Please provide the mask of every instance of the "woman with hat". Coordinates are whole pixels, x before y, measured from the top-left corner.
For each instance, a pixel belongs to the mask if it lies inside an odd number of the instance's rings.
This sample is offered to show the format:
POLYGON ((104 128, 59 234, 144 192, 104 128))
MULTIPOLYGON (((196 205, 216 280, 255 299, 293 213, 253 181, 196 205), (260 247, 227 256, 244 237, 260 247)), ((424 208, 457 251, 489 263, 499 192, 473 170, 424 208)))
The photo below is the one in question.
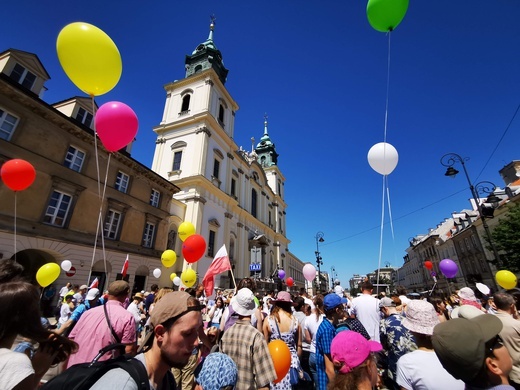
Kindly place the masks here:
MULTIPOLYGON (((302 351, 302 345, 301 328, 296 318, 292 313, 293 302, 289 293, 285 291, 279 291, 275 300, 272 301, 273 307, 270 315, 265 318, 263 324, 263 331, 265 338, 268 343, 273 340, 280 339, 286 343, 291 353, 291 367, 300 370, 300 364, 298 356, 300 356, 302 351)), ((290 370, 284 378, 276 383, 272 383, 269 388, 279 390, 287 390, 291 389, 290 376, 290 370)))
POLYGON ((335 378, 328 386, 328 390, 371 390, 377 385, 378 379, 378 370, 374 353, 382 350, 382 345, 375 341, 366 340, 363 336, 356 332, 352 331, 342 331, 332 340, 331 347, 331 358, 337 373, 335 378))
POLYGON ((464 383, 456 379, 445 370, 433 349, 432 340, 433 328, 440 323, 434 306, 429 302, 422 300, 412 300, 407 305, 405 311, 406 315, 401 324, 412 333, 415 339, 418 349, 412 352, 407 353, 398 360, 397 365, 396 382, 402 389, 411 390, 432 390, 441 389, 460 390, 464 389, 464 383))
POLYGON ((142 321, 146 319, 146 317, 143 313, 140 307, 143 301, 144 297, 143 293, 138 292, 134 295, 133 300, 128 307, 127 310, 133 315, 136 322, 137 335, 139 336, 142 330, 142 324, 141 326, 142 321))

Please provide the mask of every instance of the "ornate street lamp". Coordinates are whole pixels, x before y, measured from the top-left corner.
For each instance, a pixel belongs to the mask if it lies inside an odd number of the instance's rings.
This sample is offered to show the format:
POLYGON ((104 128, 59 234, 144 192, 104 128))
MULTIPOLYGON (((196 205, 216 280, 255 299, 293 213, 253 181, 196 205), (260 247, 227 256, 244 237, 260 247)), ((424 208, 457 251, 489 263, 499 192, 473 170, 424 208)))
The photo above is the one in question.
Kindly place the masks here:
POLYGON ((498 206, 499 198, 494 193, 496 187, 493 183, 486 181, 479 182, 474 186, 470 179, 465 164, 470 158, 463 158, 459 155, 454 153, 448 153, 441 158, 441 165, 448 167, 445 176, 454 177, 460 172, 453 167, 453 165, 458 162, 462 165, 465 175, 469 185, 472 196, 478 211, 489 243, 492 249, 495 260, 494 262, 498 269, 500 266, 500 258, 497 250, 494 244, 487 222, 487 218, 493 217, 486 208, 483 207, 479 201, 479 194, 491 195, 487 198, 487 202, 498 206))
POLYGON ((323 265, 322 257, 321 257, 319 249, 319 243, 326 241, 323 239, 324 233, 320 231, 318 232, 317 232, 315 237, 316 241, 316 252, 315 250, 316 261, 318 269, 318 284, 317 282, 318 289, 317 289, 319 294, 321 291, 321 265, 323 265))

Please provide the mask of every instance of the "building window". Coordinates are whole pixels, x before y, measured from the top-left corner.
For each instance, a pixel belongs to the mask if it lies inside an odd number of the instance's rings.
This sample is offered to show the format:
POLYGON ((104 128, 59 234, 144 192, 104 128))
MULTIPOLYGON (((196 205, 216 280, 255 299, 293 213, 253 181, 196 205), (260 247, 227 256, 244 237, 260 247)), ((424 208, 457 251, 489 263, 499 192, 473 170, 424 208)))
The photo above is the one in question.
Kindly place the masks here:
POLYGON ((0 139, 9 140, 14 131, 15 128, 18 122, 18 118, 5 111, 2 109, 0 109, 0 139))
POLYGON ((213 257, 214 255, 215 241, 216 235, 215 231, 211 230, 209 232, 208 247, 208 251, 207 255, 210 257, 213 257))
POLYGON ((105 221, 104 232, 104 237, 113 240, 115 240, 118 236, 121 219, 121 213, 118 212, 110 208, 107 213, 105 221))
POLYGON ((33 86, 36 79, 36 75, 35 75, 19 64, 16 64, 13 69, 10 75, 12 79, 20 84, 24 87, 30 90, 33 86))
POLYGON ((85 158, 85 153, 82 151, 70 145, 66 155, 64 163, 65 166, 77 172, 80 172, 85 158))
POLYGON ((56 226, 63 227, 65 223, 71 206, 72 196, 58 191, 53 191, 53 192, 44 217, 44 223, 50 224, 56 226))
POLYGON ((223 105, 221 103, 219 109, 219 114, 218 118, 221 125, 223 125, 224 121, 224 117, 225 109, 223 105))
POLYGON ((145 228, 143 236, 143 246, 147 248, 152 248, 154 236, 155 234, 155 225, 149 222, 147 222, 145 228))
POLYGON ((253 217, 257 217, 257 191, 254 189, 252 189, 251 196, 251 213, 253 217))
POLYGON ((129 182, 129 176, 123 172, 119 171, 116 178, 115 189, 121 192, 126 193, 127 193, 129 182))
POLYGON ((186 94, 182 99, 181 114, 189 111, 190 105, 191 96, 190 94, 186 94))
POLYGON ((218 179, 219 179, 220 161, 217 159, 214 160, 213 173, 213 178, 218 179))
POLYGON ((92 123, 93 117, 91 113, 80 107, 76 116, 76 119, 80 122, 86 126, 90 128, 92 123))
POLYGON ((174 153, 173 165, 172 170, 175 171, 179 171, 181 166, 182 156, 182 151, 177 151, 175 152, 174 153))
POLYGON ((471 246, 469 238, 465 238, 465 241, 467 249, 470 250, 471 248, 471 246))
POLYGON ((150 199, 150 205, 154 206, 155 207, 159 207, 160 193, 160 192, 154 189, 152 189, 150 199))
POLYGON ((233 177, 231 180, 231 195, 236 197, 236 181, 233 177))

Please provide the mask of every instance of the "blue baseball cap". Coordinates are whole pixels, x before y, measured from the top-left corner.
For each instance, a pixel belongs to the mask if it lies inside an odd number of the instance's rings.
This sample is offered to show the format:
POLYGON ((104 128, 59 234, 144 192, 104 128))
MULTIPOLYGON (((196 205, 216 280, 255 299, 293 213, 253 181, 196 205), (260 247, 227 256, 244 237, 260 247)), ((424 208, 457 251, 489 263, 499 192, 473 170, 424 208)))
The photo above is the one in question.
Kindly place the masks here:
POLYGON ((324 303, 324 308, 326 311, 331 310, 340 305, 341 304, 345 304, 349 301, 347 299, 339 297, 336 293, 330 293, 325 296, 323 301, 324 303))

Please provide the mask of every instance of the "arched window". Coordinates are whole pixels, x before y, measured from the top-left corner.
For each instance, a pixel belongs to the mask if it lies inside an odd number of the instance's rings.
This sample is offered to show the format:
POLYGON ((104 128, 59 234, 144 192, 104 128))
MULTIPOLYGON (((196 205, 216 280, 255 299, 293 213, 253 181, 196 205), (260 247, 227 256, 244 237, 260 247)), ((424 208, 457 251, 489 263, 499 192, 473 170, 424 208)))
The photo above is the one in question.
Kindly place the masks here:
POLYGON ((184 112, 189 110, 190 106, 191 95, 190 94, 186 94, 182 99, 182 103, 181 112, 184 112))

